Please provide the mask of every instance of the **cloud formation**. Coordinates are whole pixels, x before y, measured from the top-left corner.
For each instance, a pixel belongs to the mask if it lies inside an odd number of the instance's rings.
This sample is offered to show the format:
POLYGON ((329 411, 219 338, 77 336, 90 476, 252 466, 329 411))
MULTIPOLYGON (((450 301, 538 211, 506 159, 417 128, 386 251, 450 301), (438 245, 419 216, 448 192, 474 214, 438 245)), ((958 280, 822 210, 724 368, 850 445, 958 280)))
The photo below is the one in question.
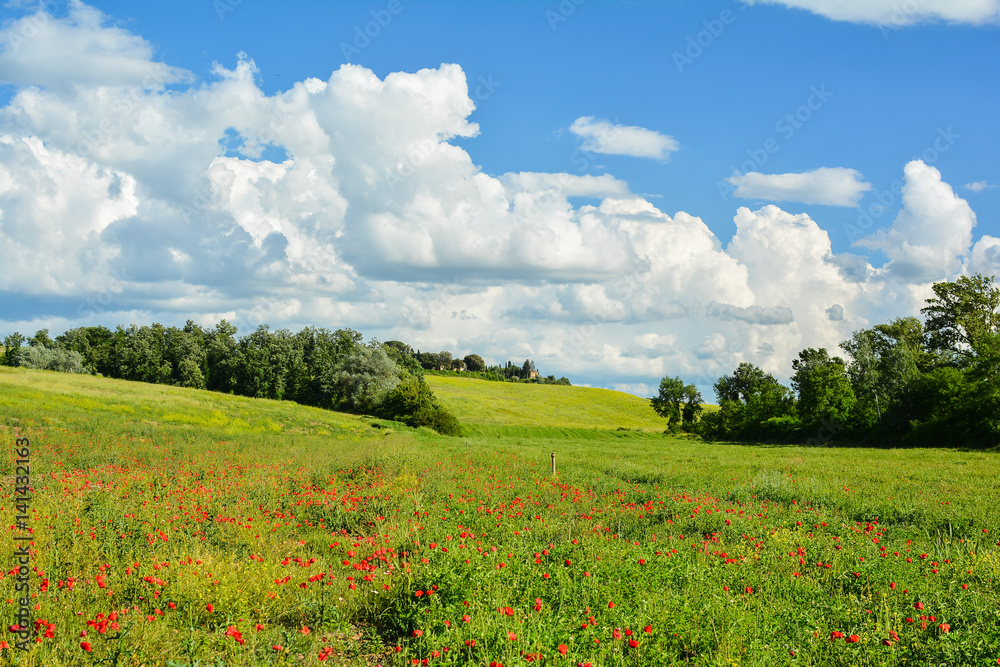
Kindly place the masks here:
POLYGON ((193 75, 185 70, 152 62, 153 46, 141 37, 107 24, 107 19, 100 11, 77 0, 70 0, 66 19, 56 20, 44 11, 6 23, 0 31, 0 83, 20 85, 40 85, 54 90, 93 85, 114 86, 129 85, 157 88, 169 83, 193 81, 193 75))
POLYGON ((742 0, 746 5, 765 4, 779 4, 787 7, 806 10, 833 20, 877 25, 888 28, 900 28, 917 24, 937 21, 978 25, 1000 23, 1000 3, 996 0, 912 0, 908 3, 897 0, 742 0))
POLYGON ((972 245, 972 231, 976 224, 976 216, 966 201, 956 195, 950 185, 943 181, 939 170, 926 164, 921 160, 913 160, 904 167, 905 182, 902 189, 903 208, 898 214, 890 228, 859 240, 854 245, 883 251, 890 259, 884 270, 894 278, 907 283, 926 283, 938 280, 941 275, 952 275, 958 272, 972 245))
POLYGON ((848 168, 830 168, 825 167, 800 173, 768 174, 754 172, 733 176, 726 179, 728 183, 737 187, 733 195, 740 198, 774 201, 786 201, 811 204, 852 207, 856 206, 864 193, 872 189, 871 184, 863 181, 863 176, 856 170, 848 168))
POLYGON ((969 183, 964 185, 963 188, 970 191, 978 193, 989 189, 995 189, 998 185, 990 184, 985 180, 969 183))
POLYGON ((623 126, 589 116, 576 119, 570 127, 570 131, 584 140, 581 148, 585 151, 604 154, 623 155, 667 161, 671 153, 679 149, 679 144, 673 137, 651 130, 636 126, 623 126))
MULTIPOLYGON (((478 135, 466 74, 457 64, 379 77, 364 67, 344 64, 324 79, 308 78, 270 96, 261 90, 254 61, 243 55, 230 67, 216 65, 210 81, 186 86, 182 73, 159 61, 146 41, 112 24, 97 11, 76 3, 64 19, 36 13, 49 38, 93 46, 93 73, 70 86, 78 65, 68 60, 0 60, 18 89, 0 113, 0 322, 3 331, 151 322, 213 324, 225 316, 245 333, 263 321, 275 327, 350 326, 383 339, 398 338, 420 348, 480 354, 494 361, 532 357, 542 370, 597 384, 647 388, 669 373, 706 388, 745 359, 787 378, 789 361, 803 346, 835 348, 855 329, 918 309, 930 283, 976 269, 1000 274, 1000 240, 986 236, 971 244, 975 215, 933 168, 918 161, 905 165, 902 209, 890 228, 860 243, 888 255, 886 266, 872 266, 864 256, 832 253, 829 235, 814 219, 770 205, 735 212, 736 234, 724 244, 701 218, 683 211, 668 214, 610 174, 516 172, 488 175, 453 140, 478 135), (147 85, 141 72, 164 71, 175 85, 147 85)), ((604 152, 666 159, 677 147, 673 139, 645 129, 618 126, 584 117, 573 123, 585 141, 597 140, 603 123, 617 136, 603 145, 604 152)), ((852 169, 829 174, 758 176, 786 177, 783 192, 851 205, 866 185, 852 169)))

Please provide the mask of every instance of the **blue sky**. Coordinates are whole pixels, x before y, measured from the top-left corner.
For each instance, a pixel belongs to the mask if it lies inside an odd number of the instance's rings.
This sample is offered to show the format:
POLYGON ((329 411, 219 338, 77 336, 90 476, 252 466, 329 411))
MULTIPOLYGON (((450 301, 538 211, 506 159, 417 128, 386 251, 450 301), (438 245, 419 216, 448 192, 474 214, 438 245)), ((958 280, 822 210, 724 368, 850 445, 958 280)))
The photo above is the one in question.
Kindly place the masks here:
POLYGON ((787 378, 794 353, 807 346, 832 347, 860 327, 917 311, 933 282, 972 272, 1000 274, 1000 131, 997 126, 1000 2, 789 0, 785 2, 271 2, 203 1, 168 3, 16 3, 3 9, 0 61, 0 241, 0 332, 99 324, 235 320, 244 333, 256 326, 351 326, 382 339, 399 338, 423 349, 478 352, 493 361, 533 357, 543 372, 646 395, 666 373, 695 380, 709 397, 711 381, 745 359, 787 378))

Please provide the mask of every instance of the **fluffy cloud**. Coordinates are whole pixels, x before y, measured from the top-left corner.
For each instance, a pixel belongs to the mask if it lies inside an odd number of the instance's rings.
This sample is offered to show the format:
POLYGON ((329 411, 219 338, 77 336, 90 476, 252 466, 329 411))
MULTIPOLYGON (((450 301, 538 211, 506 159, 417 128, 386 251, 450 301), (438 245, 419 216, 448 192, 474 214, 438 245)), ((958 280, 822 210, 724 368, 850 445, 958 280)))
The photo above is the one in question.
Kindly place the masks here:
POLYGON ((968 261, 968 273, 978 273, 988 276, 993 276, 998 283, 1000 283, 1000 238, 989 236, 983 236, 973 248, 968 261))
POLYGON ((666 161, 672 152, 679 150, 679 144, 673 137, 651 130, 636 126, 623 126, 589 116, 577 118, 570 127, 570 131, 583 139, 582 149, 588 152, 649 158, 666 161))
POLYGON ((863 193, 872 189, 871 185, 863 181, 862 175, 857 170, 846 168, 824 168, 799 173, 769 174, 754 172, 733 176, 726 179, 728 183, 737 186, 733 196, 748 199, 757 199, 773 201, 784 201, 835 206, 856 206, 863 193))
MULTIPOLYGON (((890 230, 864 241, 891 258, 885 267, 872 267, 864 256, 832 253, 829 235, 808 215, 793 215, 773 205, 736 211, 736 233, 725 246, 700 217, 681 211, 668 214, 611 175, 523 172, 486 174, 454 140, 478 135, 465 74, 457 64, 379 77, 364 67, 344 64, 325 79, 309 78, 271 96, 262 92, 253 61, 241 56, 232 68, 216 66, 211 80, 197 85, 147 85, 140 74, 150 68, 183 82, 183 74, 156 60, 147 42, 111 24, 95 10, 75 3, 65 19, 34 15, 43 29, 33 38, 88 46, 93 72, 73 85, 77 63, 4 51, 2 68, 19 87, 0 113, 0 318, 3 330, 63 329, 86 324, 216 322, 224 316, 245 331, 265 322, 275 327, 350 326, 384 339, 399 338, 420 348, 480 353, 492 360, 533 358, 542 370, 592 384, 646 390, 668 373, 707 388, 745 359, 787 378, 789 360, 804 346, 834 348, 854 330, 897 314, 912 313, 931 281, 1000 266, 1000 240, 985 236, 970 250, 974 214, 933 169, 917 161, 906 166, 902 210, 890 230), (576 196, 593 202, 576 207, 576 196)), ((677 143, 659 133, 583 118, 573 125, 588 142, 601 135, 601 122, 618 137, 602 146, 608 152, 666 159, 677 143)), ((858 173, 841 169, 838 195, 845 202, 861 192, 858 173)), ((8 43, 22 25, 15 21, 5 27, 8 43)))
POLYGON ((120 28, 106 25, 106 18, 99 11, 76 0, 69 0, 67 19, 57 20, 44 11, 6 23, 0 31, 0 83, 44 86, 50 88, 67 88, 90 85, 133 85, 156 89, 168 83, 193 80, 191 74, 181 69, 152 62, 153 48, 149 42, 120 28))
POLYGON ((857 241, 855 245, 881 250, 891 259, 884 269, 895 278, 906 283, 926 283, 947 279, 958 271, 972 244, 972 230, 976 224, 976 216, 966 201, 956 195, 950 185, 944 182, 939 171, 920 160, 908 162, 904 169, 905 181, 902 190, 903 207, 889 229, 857 241))
POLYGON ((834 20, 861 23, 875 24, 887 28, 899 28, 926 22, 939 21, 974 24, 997 23, 1000 19, 1000 3, 996 0, 912 0, 908 3, 897 0, 742 0, 746 5, 765 4, 779 4, 791 8, 803 9, 834 20))

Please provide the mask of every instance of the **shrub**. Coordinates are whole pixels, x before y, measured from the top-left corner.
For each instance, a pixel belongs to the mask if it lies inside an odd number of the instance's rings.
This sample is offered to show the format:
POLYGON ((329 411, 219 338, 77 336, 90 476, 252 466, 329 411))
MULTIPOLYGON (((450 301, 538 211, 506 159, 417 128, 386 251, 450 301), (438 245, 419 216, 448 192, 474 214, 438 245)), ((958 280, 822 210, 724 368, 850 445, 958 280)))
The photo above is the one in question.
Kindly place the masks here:
POLYGON ((19 348, 13 356, 13 365, 25 368, 57 371, 71 373, 92 374, 92 370, 85 366, 83 356, 77 352, 58 349, 50 349, 39 346, 19 348))
POLYGON ((460 435, 461 429, 458 420, 445 408, 438 403, 429 387, 422 378, 413 376, 405 379, 389 392, 379 406, 376 416, 402 422, 414 427, 427 426, 444 435, 460 435))

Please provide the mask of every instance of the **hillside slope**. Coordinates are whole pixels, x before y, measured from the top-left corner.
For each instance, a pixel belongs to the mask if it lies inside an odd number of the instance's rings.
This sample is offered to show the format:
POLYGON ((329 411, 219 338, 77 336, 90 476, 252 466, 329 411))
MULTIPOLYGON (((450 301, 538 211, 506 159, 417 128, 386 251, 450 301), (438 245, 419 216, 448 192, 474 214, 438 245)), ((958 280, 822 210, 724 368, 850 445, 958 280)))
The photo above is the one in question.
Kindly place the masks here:
POLYGON ((555 385, 497 382, 466 378, 427 375, 425 380, 443 404, 465 425, 552 427, 559 428, 608 429, 614 430, 619 428, 664 431, 667 422, 653 411, 647 400, 630 394, 606 389, 555 385))
POLYGON ((221 436, 272 435, 279 434, 342 438, 371 437, 379 433, 362 417, 297 404, 293 402, 251 398, 201 390, 50 371, 0 367, 0 414, 18 415, 17 419, 0 420, 0 426, 37 426, 65 423, 88 426, 94 425, 146 429, 161 426, 183 432, 221 436))

